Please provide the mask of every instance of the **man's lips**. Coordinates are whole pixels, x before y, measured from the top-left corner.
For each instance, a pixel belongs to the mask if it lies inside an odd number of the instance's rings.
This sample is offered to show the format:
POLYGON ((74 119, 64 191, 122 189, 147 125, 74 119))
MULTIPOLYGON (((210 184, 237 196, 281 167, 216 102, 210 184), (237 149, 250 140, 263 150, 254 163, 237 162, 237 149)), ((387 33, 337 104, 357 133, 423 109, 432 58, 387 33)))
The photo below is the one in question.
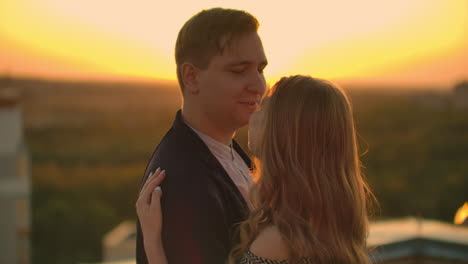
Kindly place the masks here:
POLYGON ((258 102, 240 102, 238 103, 249 105, 258 105, 258 102))
POLYGON ((239 103, 243 104, 247 104, 254 105, 254 104, 258 105, 260 102, 260 98, 256 99, 249 99, 239 100, 239 103))
POLYGON ((249 108, 250 110, 255 111, 257 108, 259 104, 259 102, 257 101, 240 101, 239 104, 243 105, 249 108))
POLYGON ((258 95, 257 97, 253 98, 247 98, 241 99, 240 98, 239 103, 244 104, 252 105, 256 105, 258 106, 261 100, 261 96, 258 95))
POLYGON ((239 99, 238 103, 243 105, 249 108, 249 110, 250 110, 254 111, 258 109, 261 100, 261 96, 260 95, 256 95, 258 96, 251 98, 253 97, 248 97, 240 99, 239 99))

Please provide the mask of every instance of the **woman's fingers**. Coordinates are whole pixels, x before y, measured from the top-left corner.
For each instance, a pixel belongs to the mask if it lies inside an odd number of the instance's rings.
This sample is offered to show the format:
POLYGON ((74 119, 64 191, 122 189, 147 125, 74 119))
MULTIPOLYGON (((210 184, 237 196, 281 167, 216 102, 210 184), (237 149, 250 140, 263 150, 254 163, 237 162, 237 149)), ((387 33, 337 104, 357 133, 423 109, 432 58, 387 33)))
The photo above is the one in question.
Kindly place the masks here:
POLYGON ((160 186, 156 186, 153 191, 152 193, 151 200, 151 205, 149 206, 154 206, 159 207, 160 205, 159 199, 161 198, 162 194, 162 190, 160 186))
POLYGON ((159 172, 152 175, 152 178, 147 181, 145 189, 143 191, 142 196, 143 200, 145 203, 149 203, 151 199, 151 194, 154 189, 161 181, 157 179, 160 179, 162 175, 165 175, 165 172, 163 171, 159 172))
POLYGON ((151 173, 150 174, 142 188, 140 192, 140 196, 142 194, 148 185, 149 184, 150 184, 153 179, 158 176, 161 171, 159 167, 158 167, 155 172, 151 173))
POLYGON ((150 198, 151 193, 147 193, 148 187, 154 179, 154 178, 158 176, 160 172, 160 168, 157 168, 157 169, 155 172, 151 173, 141 189, 136 205, 137 207, 141 207, 143 205, 147 204, 150 198))
POLYGON ((147 183, 145 183, 144 188, 141 193, 139 199, 138 197, 137 205, 138 203, 149 204, 151 201, 151 197, 153 192, 156 187, 157 186, 161 184, 161 183, 164 179, 166 175, 165 170, 158 172, 157 176, 155 171, 151 178, 147 180, 147 183))
POLYGON ((149 206, 151 211, 161 214, 161 206, 160 199, 162 195, 162 190, 160 186, 156 186, 152 193, 151 199, 151 203, 149 206))
POLYGON ((155 191, 156 192, 156 196, 160 197, 162 194, 162 190, 160 186, 159 186, 162 182, 164 179, 166 175, 165 170, 164 170, 160 172, 159 176, 155 178, 153 182, 148 186, 148 191, 151 190, 151 196, 148 200, 148 202, 151 202, 151 197, 155 195, 155 191))
POLYGON ((155 182, 151 184, 151 185, 153 189, 157 186, 159 186, 165 178, 166 176, 166 171, 164 170, 160 172, 159 176, 155 178, 155 182))

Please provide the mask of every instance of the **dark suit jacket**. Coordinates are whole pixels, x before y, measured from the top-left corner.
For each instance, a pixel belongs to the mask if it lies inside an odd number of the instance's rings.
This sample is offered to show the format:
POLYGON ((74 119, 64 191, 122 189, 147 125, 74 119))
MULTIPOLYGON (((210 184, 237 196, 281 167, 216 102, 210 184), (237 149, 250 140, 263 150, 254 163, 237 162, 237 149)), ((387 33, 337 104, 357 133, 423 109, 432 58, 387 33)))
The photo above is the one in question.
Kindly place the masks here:
MULTIPOLYGON (((238 242, 238 231, 232 227, 246 218, 248 213, 248 207, 243 197, 236 186, 222 166, 205 144, 193 130, 184 123, 180 109, 176 115, 175 121, 154 152, 147 166, 143 180, 143 184, 151 172, 155 171, 159 167, 166 170, 167 175, 162 185, 163 195, 161 200, 163 215, 163 225, 162 236, 168 264, 220 264, 224 263, 232 246, 238 242)), ((137 229, 136 260, 138 264, 147 263, 140 224, 138 220, 137 229)), ((250 168, 252 163, 249 158, 234 140, 232 145, 250 168)))

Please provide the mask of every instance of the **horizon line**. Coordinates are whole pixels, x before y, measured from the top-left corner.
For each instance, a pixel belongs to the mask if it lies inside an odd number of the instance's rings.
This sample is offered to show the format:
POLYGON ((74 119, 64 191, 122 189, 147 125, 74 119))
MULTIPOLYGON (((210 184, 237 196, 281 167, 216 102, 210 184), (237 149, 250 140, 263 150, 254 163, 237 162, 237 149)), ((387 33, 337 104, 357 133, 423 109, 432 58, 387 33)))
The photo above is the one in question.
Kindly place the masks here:
MULTIPOLYGON (((16 80, 31 81, 53 82, 70 83, 90 83, 103 84, 110 83, 147 84, 164 83, 179 86, 177 79, 153 78, 117 75, 118 76, 110 75, 104 75, 93 77, 57 77, 33 75, 14 75, 6 73, 0 73, 0 81, 12 81, 16 80)), ((452 90, 457 85, 463 82, 467 82, 468 78, 461 79, 453 82, 453 84, 448 87, 440 84, 429 85, 425 84, 403 83, 405 82, 397 83, 385 83, 384 81, 368 80, 336 80, 330 79, 330 81, 344 87, 356 89, 364 88, 383 89, 387 88, 400 89, 435 90, 452 90)), ((267 86, 271 86, 277 81, 272 81, 267 78, 267 86)))

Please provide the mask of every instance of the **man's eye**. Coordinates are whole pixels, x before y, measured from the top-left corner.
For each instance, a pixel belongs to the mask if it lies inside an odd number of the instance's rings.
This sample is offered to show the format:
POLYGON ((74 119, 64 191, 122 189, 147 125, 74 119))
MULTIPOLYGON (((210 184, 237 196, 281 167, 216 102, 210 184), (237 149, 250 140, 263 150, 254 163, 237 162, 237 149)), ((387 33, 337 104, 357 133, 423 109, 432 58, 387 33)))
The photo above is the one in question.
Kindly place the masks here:
POLYGON ((231 72, 238 74, 244 73, 245 71, 245 69, 243 68, 241 69, 231 69, 231 72))

